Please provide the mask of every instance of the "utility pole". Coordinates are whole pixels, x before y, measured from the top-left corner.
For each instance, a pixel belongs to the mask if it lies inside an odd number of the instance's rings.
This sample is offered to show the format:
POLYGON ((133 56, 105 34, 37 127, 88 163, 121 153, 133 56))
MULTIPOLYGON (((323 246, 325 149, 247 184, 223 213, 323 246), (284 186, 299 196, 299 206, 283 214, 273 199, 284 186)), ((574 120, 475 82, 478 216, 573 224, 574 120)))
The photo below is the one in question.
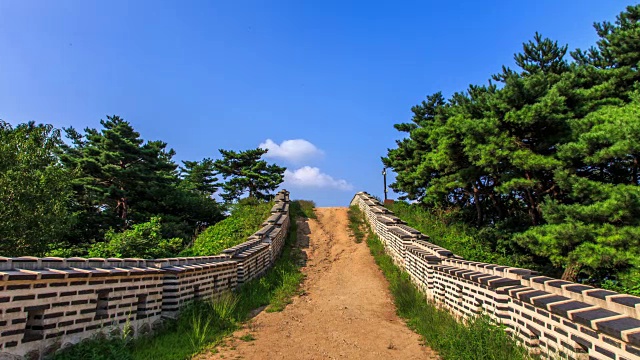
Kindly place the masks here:
POLYGON ((384 184, 384 199, 386 202, 387 198, 387 191, 388 193, 387 187, 386 176, 387 172, 386 171, 386 167, 384 167, 382 172, 384 184))

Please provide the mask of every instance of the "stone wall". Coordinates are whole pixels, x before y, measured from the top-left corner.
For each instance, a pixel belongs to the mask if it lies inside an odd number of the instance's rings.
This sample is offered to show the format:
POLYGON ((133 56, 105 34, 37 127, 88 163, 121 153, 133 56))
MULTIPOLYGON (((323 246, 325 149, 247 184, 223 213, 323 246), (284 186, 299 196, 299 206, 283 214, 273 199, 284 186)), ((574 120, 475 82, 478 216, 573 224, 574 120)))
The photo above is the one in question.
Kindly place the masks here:
POLYGON ((240 245, 224 250, 221 255, 159 259, 45 258, 26 257, 14 258, 0 258, 0 359, 26 358, 37 359, 52 353, 58 349, 76 343, 97 333, 119 331, 128 323, 135 334, 148 332, 164 318, 174 318, 184 304, 195 299, 205 299, 235 288, 241 284, 264 273, 274 262, 281 252, 289 226, 289 193, 285 189, 277 194, 270 216, 259 230, 240 245))
POLYGON ((640 298, 538 275, 535 271, 469 261, 429 242, 429 237, 408 226, 367 193, 359 192, 353 199, 350 205, 356 205, 362 210, 373 231, 377 234, 395 263, 408 272, 413 282, 430 300, 454 314, 463 317, 485 314, 506 326, 507 331, 511 333, 533 352, 549 358, 574 359, 640 359, 640 298))

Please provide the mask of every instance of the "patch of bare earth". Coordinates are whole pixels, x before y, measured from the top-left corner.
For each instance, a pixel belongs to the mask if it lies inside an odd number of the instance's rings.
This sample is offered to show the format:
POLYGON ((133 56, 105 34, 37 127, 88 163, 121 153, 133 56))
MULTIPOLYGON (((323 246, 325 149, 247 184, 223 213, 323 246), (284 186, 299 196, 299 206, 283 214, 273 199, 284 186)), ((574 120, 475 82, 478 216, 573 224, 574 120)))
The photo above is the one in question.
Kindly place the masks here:
POLYGON ((306 294, 298 297, 282 312, 274 313, 261 312, 224 343, 211 352, 199 355, 199 359, 426 359, 437 359, 435 352, 420 344, 420 337, 410 330, 396 314, 387 283, 374 261, 365 242, 357 244, 349 234, 347 208, 316 208, 317 219, 298 220, 298 244, 306 255, 306 264, 303 268, 306 278, 303 285, 306 294))

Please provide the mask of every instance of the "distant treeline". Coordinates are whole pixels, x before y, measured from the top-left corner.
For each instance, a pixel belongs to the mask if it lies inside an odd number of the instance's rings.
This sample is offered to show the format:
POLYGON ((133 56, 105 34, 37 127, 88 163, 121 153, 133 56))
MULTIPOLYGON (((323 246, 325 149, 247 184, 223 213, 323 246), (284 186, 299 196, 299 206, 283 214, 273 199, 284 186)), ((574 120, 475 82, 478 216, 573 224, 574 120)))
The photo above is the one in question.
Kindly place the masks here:
POLYGON ((255 149, 240 152, 220 150, 222 158, 218 160, 183 161, 180 167, 173 159, 175 152, 162 141, 144 141, 128 122, 117 116, 108 116, 99 130, 88 128, 82 134, 72 128, 63 129, 68 140, 63 142, 60 130, 48 125, 31 122, 13 126, 0 120, 0 256, 83 256, 155 258, 176 255, 207 227, 224 219, 227 206, 245 194, 256 199, 267 199, 283 180, 284 168, 268 164, 260 158, 267 150, 255 149), (220 187, 225 203, 217 202, 213 197, 220 187), (226 181, 219 182, 218 174, 226 181))
POLYGON ((595 283, 636 288, 640 287, 640 73, 640 5, 627 7, 614 21, 594 24, 599 39, 594 46, 586 50, 577 49, 568 53, 568 48, 536 33, 533 40, 524 43, 522 52, 515 55, 516 70, 503 66, 501 72, 492 76, 487 85, 474 85, 445 99, 441 93, 436 93, 412 108, 412 122, 393 125, 407 136, 381 160, 398 174, 391 187, 422 207, 434 210, 454 221, 473 224, 483 232, 479 238, 495 251, 531 258, 533 266, 568 280, 589 280, 595 283))

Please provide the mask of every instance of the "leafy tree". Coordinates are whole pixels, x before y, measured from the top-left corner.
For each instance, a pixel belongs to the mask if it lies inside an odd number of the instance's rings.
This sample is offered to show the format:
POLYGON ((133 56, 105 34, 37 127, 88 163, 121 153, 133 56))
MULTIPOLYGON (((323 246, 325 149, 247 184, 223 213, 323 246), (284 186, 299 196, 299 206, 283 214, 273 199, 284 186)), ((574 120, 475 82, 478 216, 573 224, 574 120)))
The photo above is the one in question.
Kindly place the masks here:
POLYGON ((529 214, 529 224, 538 224, 541 220, 539 205, 546 194, 558 195, 553 180, 553 170, 561 164, 555 157, 555 144, 568 134, 567 122, 571 115, 563 98, 562 76, 569 68, 563 58, 567 49, 536 33, 533 41, 523 44, 523 52, 514 56, 522 72, 517 72, 505 67, 494 79, 505 84, 500 90, 491 83, 487 86, 470 86, 465 93, 456 93, 446 102, 440 92, 428 97, 427 101, 413 108, 413 123, 395 125, 396 129, 409 134, 408 138, 398 141, 398 149, 390 149, 382 163, 398 172, 397 181, 390 186, 395 190, 406 192, 409 199, 415 199, 425 204, 472 209, 477 226, 507 220, 522 224, 522 213, 529 214))
POLYGON ((413 114, 412 123, 402 123, 393 125, 397 130, 408 134, 409 138, 396 141, 397 148, 388 150, 387 157, 382 158, 384 165, 393 169, 397 174, 395 182, 389 185, 392 189, 406 193, 400 199, 422 200, 426 196, 429 183, 423 179, 435 179, 439 173, 434 165, 422 161, 423 157, 436 150, 437 143, 429 136, 442 124, 442 120, 437 121, 435 117, 444 113, 445 98, 439 92, 427 97, 427 100, 411 108, 413 114))
POLYGON ((48 248, 67 232, 73 218, 69 208, 72 198, 71 179, 73 175, 70 171, 62 167, 55 153, 62 143, 59 132, 50 125, 35 124, 31 122, 14 127, 0 120, 0 255, 5 256, 43 256, 48 248))
POLYGON ((139 133, 134 130, 130 123, 117 116, 107 116, 107 120, 101 120, 102 131, 87 128, 82 136, 73 128, 65 129, 74 146, 67 147, 62 159, 67 167, 79 169, 81 176, 77 181, 80 195, 97 211, 112 215, 125 222, 137 210, 135 206, 169 185, 176 180, 176 166, 171 159, 174 154, 173 150, 165 151, 166 143, 159 141, 144 142, 139 133))
POLYGON ((213 163, 213 168, 227 181, 221 185, 223 191, 222 198, 228 202, 239 199, 243 193, 248 192, 249 197, 254 198, 265 199, 269 199, 269 192, 274 191, 283 181, 286 168, 278 166, 274 164, 269 165, 266 161, 260 159, 268 150, 258 148, 239 152, 219 149, 219 151, 223 157, 213 163))

